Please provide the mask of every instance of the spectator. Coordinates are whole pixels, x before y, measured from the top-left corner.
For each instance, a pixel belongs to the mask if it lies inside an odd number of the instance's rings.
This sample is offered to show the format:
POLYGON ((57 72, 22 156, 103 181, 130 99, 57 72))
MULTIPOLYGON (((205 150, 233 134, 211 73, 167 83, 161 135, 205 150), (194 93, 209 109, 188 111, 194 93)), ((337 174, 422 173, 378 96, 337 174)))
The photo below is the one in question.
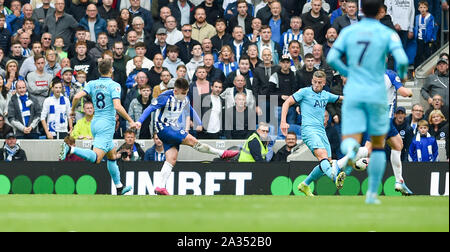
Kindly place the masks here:
MULTIPOLYGON (((84 27, 80 26, 79 25, 76 29, 75 34, 75 43, 71 43, 68 49, 67 48, 68 57, 71 59, 76 56, 76 42, 85 42, 87 47, 87 51, 89 52, 90 50, 96 46, 96 43, 87 39, 87 31, 84 27)), ((47 40, 43 41, 41 41, 43 46, 43 49, 44 51, 50 47, 50 45, 46 48, 43 44, 47 42, 47 40)), ((51 36, 49 33, 50 37, 50 42, 51 44, 51 36)))
POLYGON ((424 119, 424 109, 422 105, 418 104, 414 104, 412 107, 412 112, 408 117, 407 115, 406 121, 411 128, 412 128, 414 136, 416 133, 418 128, 417 124, 419 121, 424 119))
POLYGON ((130 30, 126 35, 126 41, 127 49, 125 53, 125 54, 131 58, 135 58, 133 57, 136 56, 135 47, 135 45, 137 41, 137 35, 136 31, 132 30, 130 30))
POLYGON ((195 104, 200 101, 201 96, 206 94, 210 94, 211 92, 211 84, 206 78, 207 74, 206 70, 204 66, 199 66, 196 72, 196 81, 193 81, 190 87, 189 94, 190 101, 194 103, 195 104))
POLYGON ((22 4, 20 0, 12 0, 10 3, 10 8, 12 12, 12 13, 6 16, 6 19, 7 27, 11 34, 15 34, 17 31, 22 25, 23 20, 24 18, 24 14, 22 11, 22 4))
POLYGON ((276 1, 270 5, 271 17, 268 22, 268 24, 270 27, 272 31, 272 40, 279 44, 281 44, 281 35, 288 30, 289 21, 289 17, 285 15, 282 15, 282 7, 280 2, 276 1))
POLYGON ((203 66, 204 64, 203 57, 203 53, 201 45, 194 45, 191 52, 192 57, 190 61, 186 64, 187 72, 187 77, 188 81, 191 81, 193 78, 193 76, 199 66, 203 66))
POLYGON ((248 3, 244 0, 238 0, 237 2, 236 0, 237 8, 237 15, 235 15, 231 16, 230 20, 229 20, 228 33, 231 33, 236 26, 241 26, 245 32, 245 34, 249 34, 252 33, 252 21, 253 17, 250 12, 249 14, 248 11, 248 3))
POLYGON ((169 46, 167 49, 167 57, 164 61, 162 66, 168 69, 172 76, 176 76, 176 70, 179 65, 185 65, 182 60, 178 57, 179 55, 179 47, 175 46, 169 46))
POLYGON ((356 0, 349 0, 347 1, 346 2, 346 14, 336 18, 333 23, 332 27, 334 27, 339 35, 342 29, 353 24, 358 22, 362 18, 356 14, 358 9, 356 0))
POLYGON ((287 137, 286 135, 285 142, 286 144, 278 150, 279 151, 275 154, 271 160, 271 162, 285 162, 287 161, 287 157, 292 153, 294 149, 297 145, 297 136, 295 132, 288 132, 287 137))
POLYGON ((271 50, 273 57, 272 55, 273 64, 278 65, 280 57, 282 56, 282 50, 280 46, 279 41, 274 41, 272 35, 272 30, 270 26, 263 25, 261 28, 261 32, 260 37, 261 37, 260 41, 257 42, 258 50, 260 53, 260 57, 261 59, 263 49, 268 48, 271 50))
POLYGON ((0 161, 5 161, 9 162, 14 161, 27 161, 27 159, 25 151, 17 144, 17 140, 15 134, 11 132, 6 135, 5 142, 2 148, 0 148, 0 161))
POLYGON ((136 133, 132 130, 127 130, 124 135, 125 143, 120 146, 117 152, 116 157, 117 160, 128 161, 138 161, 143 160, 145 153, 140 145, 140 144, 135 142, 136 138, 136 133))
POLYGON ((302 46, 300 42, 296 40, 293 40, 289 43, 288 48, 288 54, 291 60, 291 70, 297 73, 297 71, 298 71, 303 67, 304 63, 302 59, 302 46))
POLYGON ((162 55, 164 59, 166 55, 166 51, 168 44, 166 43, 167 35, 167 30, 164 28, 159 28, 156 32, 156 38, 157 42, 155 43, 150 43, 149 49, 147 50, 146 57, 153 59, 156 54, 162 54, 162 55))
MULTIPOLYGON (((101 18, 105 20, 113 20, 119 16, 119 12, 118 9, 114 8, 113 7, 113 0, 102 0, 102 5, 98 7, 98 12, 101 18)), ((126 0, 125 1, 122 2, 126 2, 126 0)))
POLYGON ((97 62, 101 58, 102 54, 103 53, 108 50, 108 35, 104 32, 99 32, 97 38, 97 42, 94 48, 90 49, 88 53, 88 54, 90 57, 92 59, 97 62))
POLYGON ((335 28, 331 27, 327 30, 326 36, 325 34, 326 42, 323 46, 323 54, 325 58, 326 58, 329 51, 333 45, 337 38, 338 34, 335 28))
POLYGON ((137 84, 138 85, 134 85, 131 89, 130 88, 126 96, 124 106, 125 110, 128 111, 130 104, 133 99, 138 97, 140 88, 146 85, 148 85, 149 80, 147 74, 146 74, 143 72, 138 72, 135 79, 137 84))
POLYGON ((177 22, 175 18, 176 17, 170 16, 166 18, 165 27, 167 31, 167 38, 166 40, 167 44, 172 45, 174 45, 183 39, 183 34, 181 31, 177 29, 177 22))
POLYGON ((268 152, 268 146, 267 148, 268 141, 269 125, 263 122, 260 122, 257 129, 246 141, 240 153, 239 162, 266 162, 266 156, 268 152))
POLYGON ((61 70, 61 66, 60 65, 57 61, 57 54, 55 50, 51 49, 47 49, 45 52, 46 63, 44 67, 44 71, 47 73, 52 75, 52 77, 55 77, 57 73, 61 70))
POLYGON ((53 78, 53 75, 46 72, 44 72, 45 59, 42 55, 38 54, 38 55, 34 56, 35 65, 36 67, 36 71, 30 72, 27 76, 27 89, 29 93, 35 97, 38 101, 39 107, 43 104, 45 99, 49 96, 49 91, 51 82, 53 78))
POLYGON ((78 22, 86 15, 86 11, 89 4, 95 4, 96 2, 96 0, 70 0, 71 3, 67 3, 67 9, 66 11, 74 17, 77 21, 78 22))
POLYGON ((144 157, 144 161, 164 162, 165 161, 166 161, 164 146, 162 142, 159 138, 157 134, 154 134, 153 137, 154 145, 146 151, 144 157))
POLYGON ((39 139, 39 133, 38 125, 40 121, 40 116, 41 112, 39 109, 38 101, 32 96, 28 94, 26 84, 24 80, 19 80, 17 83, 17 93, 11 97, 11 100, 8 105, 8 121, 10 122, 11 126, 15 128, 16 137, 20 139, 39 139))
POLYGON ((424 119, 425 118, 427 118, 428 120, 430 113, 434 110, 440 110, 443 114, 445 118, 449 118, 449 113, 448 106, 444 105, 442 97, 438 94, 435 94, 432 99, 433 99, 431 106, 425 113, 424 119))
POLYGON ((225 89, 220 96, 226 101, 226 105, 227 109, 232 107, 235 106, 235 95, 238 93, 245 93, 246 95, 246 106, 252 108, 254 108, 256 103, 252 90, 249 89, 245 87, 245 77, 242 75, 236 75, 233 82, 234 86, 235 87, 230 87, 225 89))
POLYGON ((281 38, 280 44, 282 47, 283 51, 283 55, 289 53, 288 48, 291 41, 295 40, 300 41, 302 36, 302 32, 300 29, 302 25, 302 21, 300 17, 298 16, 293 16, 290 20, 290 29, 283 33, 282 37, 281 38))
POLYGON ((391 16, 387 14, 387 6, 385 5, 383 5, 382 8, 381 7, 378 14, 376 17, 380 22, 381 23, 387 26, 393 30, 395 30, 395 27, 392 21, 392 20, 391 16))
MULTIPOLYGON (((139 119, 145 109, 150 105, 151 101, 151 96, 152 92, 149 85, 141 86, 139 90, 139 94, 136 98, 132 100, 128 110, 128 113, 133 120, 136 121, 139 119)), ((151 117, 148 117, 143 123, 141 128, 135 133, 138 139, 151 139, 151 117)), ((126 127, 129 127, 128 122, 126 127)))
POLYGON ((114 43, 120 41, 122 41, 122 37, 119 32, 118 29, 118 24, 116 20, 114 19, 110 19, 108 20, 107 21, 107 28, 106 26, 108 41, 107 48, 111 49, 114 47, 114 43))
MULTIPOLYGON (((66 85, 73 88, 70 89, 69 96, 69 100, 74 97, 74 95, 84 89, 84 88, 87 84, 86 80, 87 74, 82 71, 78 71, 76 74, 76 82, 72 85, 66 85)), ((75 111, 75 121, 77 122, 82 118, 85 116, 84 105, 85 102, 89 102, 92 100, 91 97, 87 96, 88 97, 83 97, 80 101, 75 111)), ((66 66, 65 71, 68 72, 73 73, 71 72, 69 67, 68 69, 66 66)), ((70 74, 65 74, 68 75, 70 74)), ((67 78, 69 77, 64 77, 67 78)))
MULTIPOLYGON (((325 35, 327 31, 331 26, 329 17, 325 12, 321 11, 322 5, 322 0, 312 0, 311 3, 312 8, 309 12, 302 14, 301 18, 303 22, 304 27, 312 27, 314 34, 314 38, 319 44, 323 44, 325 41, 325 35)), ((304 31, 305 34, 305 28, 304 31)))
POLYGON ((76 43, 75 47, 76 55, 75 57, 71 59, 71 67, 72 67, 74 71, 80 71, 80 70, 84 71, 87 75, 87 81, 93 80, 96 79, 97 75, 98 75, 97 70, 97 65, 96 61, 92 59, 88 54, 87 56, 87 46, 86 42, 81 41, 76 43))
POLYGON ((414 63, 414 67, 416 68, 432 55, 434 46, 436 39, 438 27, 434 20, 434 17, 428 11, 428 2, 425 0, 421 0, 418 5, 418 7, 420 14, 415 17, 414 33, 414 37, 416 40, 417 46, 416 55, 414 63))
MULTIPOLYGON (((326 107, 327 112, 328 112, 331 119, 331 125, 329 126, 332 126, 336 128, 339 135, 340 136, 341 129, 340 126, 342 111, 342 103, 328 103, 326 107)), ((346 78, 342 76, 338 73, 334 73, 332 81, 330 87, 330 92, 333 94, 343 96, 343 91, 346 79, 346 78)))
POLYGON ((305 55, 304 60, 304 64, 303 68, 298 71, 297 74, 299 85, 301 87, 307 87, 312 85, 312 80, 314 72, 318 70, 314 67, 314 58, 313 54, 309 53, 305 55))
POLYGON ((17 40, 11 42, 11 51, 9 55, 8 56, 8 60, 14 60, 16 61, 18 65, 18 69, 16 70, 19 70, 25 58, 22 54, 22 51, 23 49, 19 41, 17 40))
POLYGON ((439 110, 433 110, 430 114, 428 118, 428 122, 430 126, 430 130, 429 131, 430 135, 434 137, 437 140, 445 140, 447 135, 449 134, 449 126, 447 122, 446 118, 443 113, 439 110))
POLYGON ((431 136, 428 132, 429 128, 427 120, 422 120, 418 122, 418 131, 413 140, 409 148, 409 161, 416 162, 434 162, 438 161, 438 146, 435 138, 431 136))
POLYGON ((134 70, 129 73, 126 83, 126 86, 127 90, 137 85, 136 81, 135 80, 137 73, 142 72, 148 74, 149 69, 148 68, 144 68, 142 67, 143 63, 143 57, 141 56, 135 56, 132 61, 133 61, 133 65, 135 66, 134 70))
POLYGON ((206 12, 206 22, 209 24, 215 24, 216 22, 219 18, 223 18, 224 10, 217 2, 218 1, 210 0, 205 0, 199 5, 197 6, 204 8, 206 12))
POLYGON ((314 66, 317 70, 323 70, 326 74, 326 85, 325 89, 329 89, 330 86, 333 78, 333 70, 327 63, 323 55, 323 47, 321 44, 317 44, 313 46, 314 66))
POLYGON ((262 61, 259 57, 258 49, 257 45, 253 44, 248 45, 247 54, 249 58, 250 67, 250 71, 253 71, 262 61))
MULTIPOLYGON (((44 26, 44 22, 47 16, 53 14, 55 10, 54 5, 53 1, 49 0, 44 0, 42 2, 42 6, 40 7, 36 6, 36 5, 31 7, 33 7, 33 12, 32 16, 34 20, 38 21, 40 26, 42 27, 44 26)), ((34 1, 33 1, 34 3, 36 2, 34 1)))
MULTIPOLYGON (((154 63, 149 59, 145 56, 147 51, 145 43, 141 42, 137 42, 135 45, 135 49, 136 55, 137 56, 142 58, 142 68, 150 70, 154 65, 154 63)), ((136 67, 133 60, 129 60, 126 65, 126 71, 127 75, 131 75, 130 74, 136 67)))
POLYGON ((425 82, 421 89, 421 94, 424 99, 431 105, 433 101, 432 97, 436 94, 439 94, 443 98, 444 104, 449 104, 449 98, 448 94, 449 90, 448 59, 442 57, 438 61, 436 67, 437 71, 429 76, 428 77, 425 82))
POLYGON ((229 45, 224 45, 221 51, 220 51, 218 59, 219 61, 214 64, 214 67, 219 69, 219 70, 223 72, 224 76, 227 77, 231 72, 235 71, 238 67, 235 61, 234 53, 229 45))
POLYGON ((314 36, 315 32, 312 28, 313 27, 305 27, 303 30, 303 34, 302 39, 300 42, 302 45, 301 52, 304 53, 300 55, 303 59, 305 55, 309 53, 313 54, 313 46, 318 43, 314 40, 315 34, 314 36))
POLYGON ((387 7, 387 13, 392 17, 392 21, 394 25, 395 29, 399 35, 402 42, 404 48, 406 48, 406 44, 409 39, 413 39, 414 35, 413 31, 414 27, 415 9, 413 0, 406 0, 401 2, 393 0, 386 0, 385 4, 387 7))
POLYGON ((345 15, 346 11, 346 4, 347 0, 338 0, 338 4, 340 7, 332 11, 332 12, 330 16, 330 22, 333 26, 334 23, 334 20, 338 17, 345 15))
MULTIPOLYGON (((228 75, 224 83, 224 88, 229 88, 234 86, 234 81, 236 76, 241 75, 245 78, 245 88, 253 91, 253 87, 255 80, 252 72, 250 69, 250 61, 249 57, 245 55, 245 56, 241 57, 239 61, 239 68, 234 71, 228 75)), ((259 84, 255 83, 256 87, 259 84)))
MULTIPOLYGON (((202 119, 204 127, 203 128, 203 132, 198 136, 202 139, 220 139, 223 133, 223 124, 224 122, 223 117, 225 114, 225 100, 219 96, 223 90, 223 83, 219 80, 215 80, 211 88, 211 93, 202 95, 201 100, 201 111, 200 115, 202 119)), ((196 104, 194 104, 194 108, 196 108, 196 104)))
POLYGON ((165 28, 166 22, 166 18, 172 15, 171 12, 170 8, 166 7, 168 6, 164 6, 160 8, 159 13, 159 19, 154 20, 156 21, 153 25, 152 30, 150 36, 150 38, 154 38, 156 34, 157 31, 161 28, 165 28))
MULTIPOLYGON (((327 14, 330 12, 331 8, 329 2, 325 0, 321 0, 321 11, 322 11, 327 14)), ((313 2, 311 1, 308 2, 303 5, 302 11, 302 15, 303 14, 310 12, 313 8, 313 2)))
MULTIPOLYGON (((168 69, 163 69, 160 76, 161 80, 160 84, 155 86, 153 89, 153 93, 152 97, 155 98, 156 98, 161 94, 169 89, 169 83, 172 78, 172 76, 168 69)), ((136 117, 136 120, 140 118, 138 117, 136 117)))
POLYGON ((93 103, 90 101, 86 101, 83 105, 84 117, 76 121, 76 123, 70 135, 72 137, 75 139, 84 140, 92 140, 93 136, 91 130, 91 124, 94 114, 94 110, 93 103))
POLYGON ((178 27, 179 28, 184 25, 193 23, 194 17, 194 11, 195 7, 190 1, 186 0, 175 0, 167 6, 171 9, 172 13, 176 20, 180 20, 178 27))
POLYGON ((226 22, 227 21, 222 18, 218 18, 215 23, 216 35, 211 38, 212 44, 213 44, 213 48, 217 53, 221 52, 222 46, 226 45, 229 41, 233 39, 231 35, 227 32, 226 33, 227 26, 226 22))
POLYGON ((62 37, 56 37, 55 39, 54 46, 57 56, 58 56, 58 60, 56 61, 60 62, 63 59, 68 57, 68 53, 65 51, 63 49, 65 45, 64 46, 64 41, 62 37))
MULTIPOLYGON (((291 62, 289 56, 284 55, 281 60, 280 64, 281 68, 279 70, 272 74, 269 80, 269 94, 278 96, 277 115, 279 125, 281 118, 281 107, 286 100, 300 88, 297 84, 296 76, 290 67, 291 62)), ((291 106, 289 110, 287 118, 288 123, 292 124, 296 124, 296 115, 295 106, 291 106)))
POLYGON ((130 0, 130 5, 129 12, 131 15, 130 17, 131 19, 137 16, 140 16, 144 21, 144 28, 147 32, 151 32, 153 24, 153 20, 152 15, 150 11, 140 6, 141 0, 132 0, 131 2, 130 0))
POLYGON ((151 42, 150 31, 145 30, 144 27, 144 22, 143 18, 139 16, 135 16, 132 20, 132 29, 136 32, 137 36, 137 42, 142 42, 146 44, 148 44, 151 42))
POLYGON ((9 30, 6 28, 5 27, 6 22, 6 18, 4 14, 2 13, 0 13, 0 48, 3 49, 4 52, 8 52, 10 47, 11 38, 11 34, 9 30))
POLYGON ((119 83, 121 84, 121 98, 122 104, 124 104, 126 93, 127 90, 125 85, 127 77, 126 72, 126 63, 131 59, 126 55, 124 55, 124 45, 122 41, 118 41, 114 43, 113 49, 112 47, 114 63, 113 61, 113 68, 115 69, 114 74, 114 80, 119 83))
POLYGON ((53 95, 45 99, 40 117, 41 122, 46 135, 47 139, 63 139, 73 130, 73 125, 72 118, 69 116, 71 107, 70 100, 66 97, 62 95, 63 88, 63 84, 59 81, 52 81, 52 88, 51 88, 53 95))
MULTIPOLYGON (((222 81, 222 83, 225 79, 225 76, 223 72, 219 69, 215 67, 214 62, 214 58, 213 54, 207 53, 203 56, 204 66, 207 72, 207 76, 206 79, 212 83, 213 81, 218 80, 222 81)), ((193 79, 195 80, 196 77, 194 75, 193 79)))
POLYGON ((14 133, 14 132, 13 128, 9 125, 7 124, 5 116, 4 116, 0 114, 0 139, 5 139, 8 134, 10 133, 14 133))
POLYGON ((249 42, 254 43, 258 42, 260 39, 260 35, 262 24, 261 20, 258 18, 253 18, 252 22, 251 23, 252 33, 246 35, 249 41, 249 42))
POLYGON ((249 43, 249 42, 246 36, 245 36, 243 28, 240 26, 235 26, 233 30, 232 35, 233 39, 228 42, 228 44, 232 50, 234 54, 234 60, 238 62, 239 62, 240 57, 244 55, 247 50, 249 43))
POLYGON ((163 67, 163 61, 164 63, 163 55, 159 53, 158 53, 154 55, 153 60, 154 65, 150 70, 148 76, 150 88, 151 86, 152 90, 156 85, 160 84, 160 79, 161 81, 160 75, 164 68, 163 67))
POLYGON ((23 77, 19 75, 19 65, 17 61, 12 59, 11 59, 6 62, 5 87, 5 88, 9 90, 9 91, 12 95, 16 93, 16 88, 17 82, 24 79, 23 77))
POLYGON ((9 89, 5 86, 5 81, 3 77, 1 75, 0 77, 0 115, 3 116, 7 116, 8 112, 8 104, 11 98, 11 93, 9 93, 9 89))
POLYGON ((116 113, 115 120, 115 128, 114 139, 122 139, 124 138, 124 134, 126 130, 126 121, 124 120, 120 120, 120 117, 118 113, 116 113))
POLYGON ((267 115, 270 109, 269 100, 270 102, 269 93, 269 82, 270 76, 274 73, 279 71, 280 67, 279 65, 274 65, 272 61, 272 54, 270 49, 264 48, 262 54, 263 62, 256 67, 254 71, 254 76, 256 85, 253 85, 253 89, 258 97, 263 96, 263 99, 258 98, 259 105, 263 110, 263 114, 267 115), (267 103, 264 105, 259 103, 264 100, 267 103))
POLYGON ((119 32, 122 36, 126 34, 131 26, 131 22, 132 18, 129 10, 127 9, 121 9, 120 12, 119 16, 117 18, 118 28, 119 32))
MULTIPOLYGON (((235 0, 224 0, 222 6, 224 10, 224 17, 228 22, 234 16, 238 15, 239 11, 238 9, 238 5, 239 1, 235 0)), ((254 16, 254 7, 251 0, 246 0, 248 7, 247 11, 249 16, 254 16)))
POLYGON ((206 38, 204 40, 203 38, 201 45, 203 53, 202 55, 208 54, 212 54, 214 56, 214 60, 216 60, 218 57, 217 53, 213 50, 213 46, 211 40, 212 39, 206 38))
POLYGON ((197 7, 195 10, 195 23, 193 23, 191 27, 192 29, 192 39, 196 41, 201 41, 206 38, 211 38, 216 35, 216 32, 214 27, 206 21, 206 13, 205 9, 201 7, 197 7))
POLYGON ((179 51, 179 58, 186 64, 189 62, 192 57, 191 53, 194 45, 200 44, 199 41, 193 39, 191 35, 193 27, 189 24, 187 24, 182 26, 183 39, 176 43, 175 45, 178 47, 179 51))
POLYGON ((106 21, 99 16, 97 8, 95 4, 89 4, 87 7, 86 11, 86 15, 80 20, 79 25, 85 28, 90 34, 90 40, 96 43, 98 35, 101 32, 107 32, 106 27, 106 21))
POLYGON ((66 46, 65 50, 71 42, 74 32, 78 25, 78 22, 74 18, 74 17, 64 12, 65 6, 65 0, 55 0, 54 2, 55 8, 55 12, 51 15, 47 15, 45 20, 45 24, 43 30, 49 33, 55 37, 61 37, 64 39, 64 43, 66 46))
POLYGON ((42 55, 42 47, 40 42, 38 41, 36 41, 32 43, 32 52, 33 56, 31 56, 24 60, 20 69, 19 74, 22 76, 27 77, 28 73, 35 71, 36 71, 36 68, 34 60, 34 56, 38 55, 42 55))
MULTIPOLYGON (((247 95, 244 93, 237 93, 233 98, 234 102, 234 106, 225 109, 225 113, 224 132, 226 139, 244 139, 248 138, 255 129, 256 124, 257 120, 255 111, 254 106, 247 106, 247 95)), ((227 106, 229 102, 225 100, 227 106)))
POLYGON ((405 119, 406 117, 406 110, 404 107, 398 106, 395 111, 393 123, 398 132, 402 139, 403 143, 403 148, 401 152, 401 160, 404 161, 408 161, 408 157, 409 147, 411 143, 412 139, 414 135, 412 128, 408 124, 405 119))

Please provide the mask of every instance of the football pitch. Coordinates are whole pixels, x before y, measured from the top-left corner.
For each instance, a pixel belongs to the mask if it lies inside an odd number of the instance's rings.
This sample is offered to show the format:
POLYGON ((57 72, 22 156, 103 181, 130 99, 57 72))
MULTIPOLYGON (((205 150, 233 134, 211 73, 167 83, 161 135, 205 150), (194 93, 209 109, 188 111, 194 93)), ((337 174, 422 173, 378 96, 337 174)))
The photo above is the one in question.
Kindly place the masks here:
POLYGON ((381 196, 382 205, 365 205, 363 196, 319 196, 312 198, 300 196, 172 196, 122 196, 96 195, 0 195, 0 231, 55 231, 60 232, 104 231, 207 232, 264 232, 355 231, 359 232, 410 231, 449 231, 449 197, 413 196, 408 197, 388 196, 381 196))

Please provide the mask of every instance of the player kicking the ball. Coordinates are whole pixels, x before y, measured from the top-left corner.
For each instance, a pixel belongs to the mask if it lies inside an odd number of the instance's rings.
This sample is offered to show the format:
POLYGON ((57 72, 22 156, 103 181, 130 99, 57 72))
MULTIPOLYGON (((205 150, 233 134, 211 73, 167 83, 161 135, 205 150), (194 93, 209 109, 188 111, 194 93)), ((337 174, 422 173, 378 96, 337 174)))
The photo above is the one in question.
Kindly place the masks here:
POLYGON ((139 119, 136 123, 137 130, 142 126, 142 122, 155 110, 155 121, 154 125, 156 133, 163 143, 166 159, 161 170, 162 180, 160 184, 155 187, 155 193, 161 195, 170 195, 166 188, 166 184, 173 168, 176 163, 180 145, 187 145, 200 152, 216 155, 223 159, 227 159, 232 158, 239 154, 239 151, 227 150, 218 150, 206 144, 201 143, 194 137, 181 128, 178 124, 178 119, 187 105, 189 106, 192 114, 199 121, 198 116, 190 105, 187 95, 189 88, 189 84, 187 80, 180 78, 175 81, 174 89, 164 92, 147 107, 139 119))
POLYGON ((289 108, 297 103, 300 105, 302 116, 302 122, 301 129, 302 139, 320 163, 313 170, 307 178, 297 188, 308 196, 313 196, 309 186, 310 183, 316 180, 325 174, 335 183, 337 188, 341 190, 346 174, 339 167, 337 162, 331 163, 331 149, 329 141, 327 137, 324 125, 325 110, 327 103, 342 101, 343 97, 328 92, 322 89, 326 83, 326 74, 322 71, 316 71, 313 75, 312 86, 301 89, 288 98, 283 104, 280 126, 282 133, 286 136, 290 125, 286 123, 286 118, 289 108))
POLYGON ((123 195, 132 189, 132 187, 122 185, 120 178, 120 172, 116 160, 116 151, 114 145, 113 138, 115 130, 115 119, 116 111, 131 124, 135 128, 135 124, 121 104, 120 100, 121 90, 121 85, 111 79, 113 72, 113 62, 107 58, 99 62, 98 69, 101 76, 98 80, 91 81, 87 84, 82 92, 77 93, 73 99, 71 112, 71 116, 75 116, 75 110, 81 98, 90 95, 93 101, 95 113, 91 125, 91 130, 94 138, 93 145, 93 150, 75 147, 74 141, 70 141, 69 137, 66 137, 61 147, 60 160, 65 160, 68 154, 74 154, 84 159, 93 163, 100 163, 106 154, 107 158, 107 168, 116 187, 118 195, 123 195))

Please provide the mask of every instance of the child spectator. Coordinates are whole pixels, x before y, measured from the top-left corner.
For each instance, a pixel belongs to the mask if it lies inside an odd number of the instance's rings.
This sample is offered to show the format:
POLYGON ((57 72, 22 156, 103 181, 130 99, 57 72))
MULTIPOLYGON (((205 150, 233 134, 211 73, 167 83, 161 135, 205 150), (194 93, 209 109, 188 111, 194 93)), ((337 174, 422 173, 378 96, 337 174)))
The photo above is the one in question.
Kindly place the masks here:
POLYGON ((58 62, 59 62, 64 58, 68 58, 68 53, 64 51, 63 52, 64 45, 65 47, 64 41, 62 37, 56 37, 54 43, 54 47, 56 52, 58 56, 58 62))
POLYGON ((428 2, 425 0, 421 0, 418 4, 418 9, 420 14, 415 17, 414 35, 417 42, 417 48, 414 66, 416 68, 428 58, 433 52, 433 48, 435 40, 436 42, 437 27, 435 23, 434 18, 428 11, 428 2))
POLYGON ((409 148, 409 161, 416 162, 436 162, 438 157, 438 147, 436 139, 428 133, 429 127, 429 123, 425 120, 421 120, 418 124, 418 131, 409 148))

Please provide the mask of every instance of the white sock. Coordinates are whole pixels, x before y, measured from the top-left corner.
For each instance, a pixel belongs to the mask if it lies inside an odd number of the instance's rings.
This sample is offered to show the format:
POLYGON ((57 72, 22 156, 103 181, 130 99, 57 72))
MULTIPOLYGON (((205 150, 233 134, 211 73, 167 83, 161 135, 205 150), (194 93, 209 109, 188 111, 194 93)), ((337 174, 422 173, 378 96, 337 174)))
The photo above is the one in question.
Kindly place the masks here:
POLYGON ((165 161, 161 170, 161 183, 159 187, 164 188, 166 187, 167 180, 169 179, 173 166, 170 163, 166 161, 166 163, 165 161))
POLYGON ((401 151, 393 150, 391 150, 391 152, 390 159, 396 181, 401 183, 403 182, 402 171, 401 155, 401 151))
POLYGON ((222 150, 217 149, 210 146, 206 144, 203 144, 199 142, 195 145, 193 146, 194 150, 204 153, 206 153, 216 155, 220 157, 223 155, 224 151, 222 150))
POLYGON ((342 169, 347 165, 349 157, 347 155, 342 158, 336 161, 337 162, 337 166, 342 169))
POLYGON ((356 160, 358 160, 362 158, 364 158, 368 156, 368 150, 367 148, 363 146, 364 147, 360 147, 356 155, 356 160))

